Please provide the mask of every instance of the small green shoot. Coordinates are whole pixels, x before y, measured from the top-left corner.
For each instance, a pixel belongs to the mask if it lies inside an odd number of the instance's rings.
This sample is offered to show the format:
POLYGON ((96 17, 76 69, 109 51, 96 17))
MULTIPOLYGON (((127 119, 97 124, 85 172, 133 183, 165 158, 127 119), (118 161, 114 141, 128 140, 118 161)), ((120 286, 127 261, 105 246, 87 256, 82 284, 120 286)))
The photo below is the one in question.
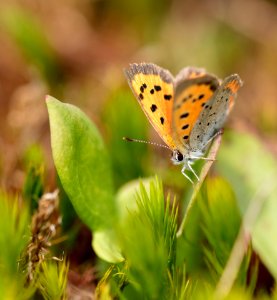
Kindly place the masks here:
POLYGON ((68 299, 66 291, 67 282, 67 278, 69 267, 69 263, 65 260, 60 261, 48 260, 50 261, 45 261, 41 264, 41 268, 38 274, 37 285, 42 295, 45 300, 58 300, 68 299))

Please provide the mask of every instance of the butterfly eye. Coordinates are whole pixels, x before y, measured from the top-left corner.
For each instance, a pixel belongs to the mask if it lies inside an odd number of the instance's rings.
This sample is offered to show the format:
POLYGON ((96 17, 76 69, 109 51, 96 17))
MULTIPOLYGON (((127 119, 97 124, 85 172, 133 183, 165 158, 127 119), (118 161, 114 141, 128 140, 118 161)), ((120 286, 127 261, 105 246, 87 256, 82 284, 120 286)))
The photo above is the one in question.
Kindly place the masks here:
POLYGON ((178 161, 183 161, 183 155, 179 152, 178 151, 177 157, 178 161))
POLYGON ((183 154, 177 150, 178 151, 174 151, 173 154, 175 160, 179 162, 183 161, 183 154))

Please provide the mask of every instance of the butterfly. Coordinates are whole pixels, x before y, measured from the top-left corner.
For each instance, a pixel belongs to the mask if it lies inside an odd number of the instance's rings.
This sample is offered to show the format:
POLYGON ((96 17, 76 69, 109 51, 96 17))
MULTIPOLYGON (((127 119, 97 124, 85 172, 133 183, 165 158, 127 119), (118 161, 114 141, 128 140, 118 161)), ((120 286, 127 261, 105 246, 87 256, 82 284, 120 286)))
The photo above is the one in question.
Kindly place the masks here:
POLYGON ((129 69, 125 69, 125 75, 132 90, 148 119, 167 146, 172 152, 172 160, 174 164, 183 164, 181 173, 192 182, 192 181, 185 171, 190 170, 195 176, 199 180, 197 175, 191 166, 196 159, 205 159, 204 154, 208 145, 221 130, 234 104, 238 89, 243 85, 239 75, 235 74, 229 76, 222 81, 215 76, 207 73, 203 68, 187 67, 181 70, 175 79, 169 71, 151 63, 145 63, 135 64, 130 64, 129 69))

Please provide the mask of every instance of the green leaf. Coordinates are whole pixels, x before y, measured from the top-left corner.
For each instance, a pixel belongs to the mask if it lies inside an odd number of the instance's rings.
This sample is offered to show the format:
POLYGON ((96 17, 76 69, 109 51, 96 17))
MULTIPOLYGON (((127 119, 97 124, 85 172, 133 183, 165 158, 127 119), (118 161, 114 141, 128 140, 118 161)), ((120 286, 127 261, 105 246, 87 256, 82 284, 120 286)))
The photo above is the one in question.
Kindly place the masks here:
POLYGON ((226 142, 222 146, 219 156, 217 167, 221 174, 225 176, 232 185, 238 199, 238 203, 243 214, 246 230, 251 234, 254 248, 273 275, 277 280, 277 250, 276 246, 277 226, 277 220, 276 216, 277 206, 277 188, 276 184, 277 172, 277 161, 273 157, 254 136, 245 133, 229 132, 224 139, 226 142))
POLYGON ((178 237, 177 242, 177 264, 180 268, 185 262, 186 270, 189 274, 198 272, 203 270, 204 266, 204 260, 203 247, 201 247, 201 243, 204 239, 204 235, 201 226, 200 222, 201 218, 201 214, 198 201, 196 201, 192 207, 189 214, 188 214, 186 222, 186 226, 182 234, 178 237))
POLYGON ((234 243, 236 239, 240 228, 241 218, 234 193, 230 185, 226 181, 219 177, 215 177, 213 178, 207 178, 206 184, 205 184, 201 194, 198 198, 198 201, 201 212, 201 220, 202 218, 201 226, 207 241, 206 242, 204 247, 204 255, 206 263, 208 266, 214 282, 216 283, 223 270, 228 259, 234 243))
POLYGON ((110 263, 118 263, 124 261, 124 258, 122 254, 121 248, 118 241, 115 230, 111 229, 105 229, 103 230, 94 232, 92 244, 93 249, 98 257, 110 263))
POLYGON ((250 202, 259 188, 265 185, 270 189, 269 183, 271 186, 276 183, 273 179, 277 177, 277 162, 269 152, 265 148, 260 141, 253 136, 249 134, 229 131, 229 132, 224 133, 222 146, 220 149, 217 162, 215 165, 218 171, 227 178, 233 187, 236 195, 238 199, 238 203, 241 211, 244 214, 247 209, 250 202))
POLYGON ((277 229, 277 219, 276 215, 277 209, 277 189, 275 189, 268 197, 264 206, 254 226, 252 233, 253 248, 257 251, 261 257, 263 261, 277 281, 277 249, 276 245, 277 229))
POLYGON ((100 135, 97 129, 84 113, 74 106, 69 104, 64 104, 49 96, 47 98, 47 105, 49 114, 51 135, 51 143, 54 161, 60 180, 64 189, 72 203, 77 213, 84 223, 92 230, 110 227, 113 223, 117 214, 115 205, 113 188, 109 158, 100 135))

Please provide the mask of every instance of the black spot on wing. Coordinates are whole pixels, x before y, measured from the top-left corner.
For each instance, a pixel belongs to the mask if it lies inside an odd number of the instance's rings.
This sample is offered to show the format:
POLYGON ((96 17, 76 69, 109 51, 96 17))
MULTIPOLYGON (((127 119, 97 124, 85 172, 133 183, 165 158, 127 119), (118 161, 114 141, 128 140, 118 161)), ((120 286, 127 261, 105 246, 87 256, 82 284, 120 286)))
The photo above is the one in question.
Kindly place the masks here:
POLYGON ((154 104, 152 104, 150 108, 152 112, 155 112, 157 110, 157 106, 154 104))
POLYGON ((189 124, 185 124, 187 125, 182 126, 183 131, 184 130, 188 128, 189 126, 189 124))
POLYGON ((154 89, 157 91, 161 91, 161 86, 155 85, 154 84, 154 89))
POLYGON ((180 114, 180 118, 186 118, 190 115, 189 114, 187 111, 185 114, 184 112, 181 116, 180 114))
POLYGON ((141 94, 142 93, 144 93, 144 91, 147 87, 147 86, 144 82, 140 87, 141 94))
POLYGON ((139 99, 142 100, 145 98, 143 96, 141 92, 139 95, 139 99))
POLYGON ((160 119, 161 124, 163 125, 164 123, 164 118, 162 116, 160 119))
POLYGON ((171 100, 172 96, 173 95, 166 95, 165 93, 164 98, 166 100, 171 100))

